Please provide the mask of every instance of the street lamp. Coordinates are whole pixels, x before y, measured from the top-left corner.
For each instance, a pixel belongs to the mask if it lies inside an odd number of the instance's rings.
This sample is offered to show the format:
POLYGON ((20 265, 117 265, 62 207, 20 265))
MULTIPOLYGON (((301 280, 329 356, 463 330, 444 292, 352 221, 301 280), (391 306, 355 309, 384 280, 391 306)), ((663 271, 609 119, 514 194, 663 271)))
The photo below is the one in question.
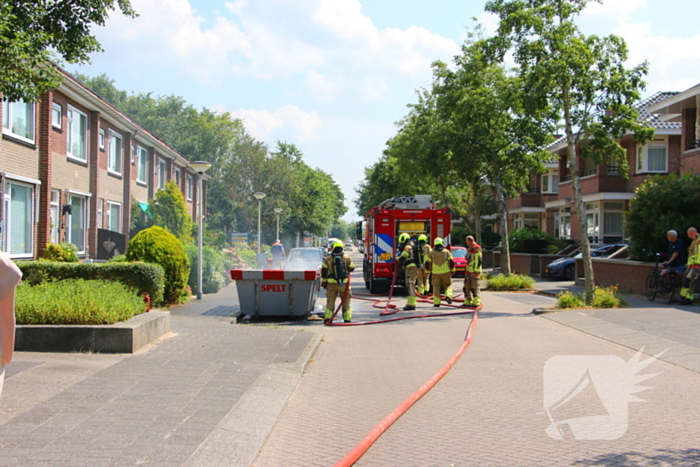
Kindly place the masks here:
POLYGON ((283 210, 284 209, 277 207, 279 208, 274 208, 274 211, 276 215, 277 219, 277 227, 276 240, 279 240, 279 220, 280 214, 283 210))
POLYGON ((202 300, 203 291, 203 274, 202 231, 203 216, 202 211, 203 207, 202 204, 202 185, 203 173, 207 171, 211 166, 210 163, 203 161, 194 161, 189 164, 189 167, 199 174, 198 181, 198 194, 197 198, 198 206, 198 268, 198 277, 197 300, 202 300))
POLYGON ((258 218, 258 255, 262 254, 261 253, 261 240, 262 242, 261 235, 261 203, 262 199, 266 196, 266 194, 262 192, 256 192, 252 195, 259 201, 258 218))

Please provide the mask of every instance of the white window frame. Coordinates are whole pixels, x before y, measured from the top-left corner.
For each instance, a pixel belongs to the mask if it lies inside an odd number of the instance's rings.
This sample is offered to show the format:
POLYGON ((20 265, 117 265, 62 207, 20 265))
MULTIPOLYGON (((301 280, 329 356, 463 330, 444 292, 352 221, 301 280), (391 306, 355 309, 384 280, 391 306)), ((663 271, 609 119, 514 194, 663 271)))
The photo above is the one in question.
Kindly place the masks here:
POLYGON ((518 230, 523 228, 522 214, 518 213, 514 214, 514 221, 513 226, 514 224, 514 230, 518 230))
POLYGON ((106 213, 107 219, 107 230, 113 231, 121 233, 121 226, 122 204, 117 202, 107 200, 107 205, 106 213), (114 207, 118 208, 117 221, 116 219, 117 230, 112 229, 113 216, 112 209, 114 207))
POLYGON ((69 105, 68 106, 67 114, 66 149, 66 153, 69 158, 85 163, 87 162, 88 156, 88 149, 89 145, 88 138, 88 119, 87 114, 69 105), (73 141, 73 128, 74 120, 76 113, 79 118, 85 118, 84 147, 84 159, 72 153, 73 141))
POLYGON ((622 201, 609 201, 607 202, 603 202, 603 225, 602 227, 603 237, 624 237, 624 221, 625 203, 622 201), (621 232, 617 233, 610 233, 606 231, 607 225, 605 222, 605 214, 611 214, 613 213, 618 213, 622 215, 622 222, 621 224, 622 228, 621 232), (612 206, 617 205, 619 206, 612 206))
POLYGON ((162 158, 158 158, 158 189, 164 189, 167 182, 167 164, 166 160, 162 158))
MULTIPOLYGON (((74 199, 81 199, 83 202, 83 210, 82 223, 83 237, 82 241, 83 245, 83 249, 78 251, 78 254, 84 255, 87 247, 87 232, 89 224, 89 204, 88 199, 90 197, 80 194, 69 192, 68 200, 68 204, 72 205, 74 199)), ((79 247, 74 241, 72 230, 73 218, 76 214, 72 213, 68 215, 66 232, 67 230, 67 242, 72 244, 79 248, 79 247)))
POLYGON ((538 213, 524 213, 523 216, 523 228, 528 227, 536 229, 536 230, 540 230, 541 221, 540 218, 540 214, 538 213), (530 225, 528 225, 528 221, 530 223, 536 222, 536 226, 530 225))
POLYGON ((53 101, 52 106, 52 127, 58 129, 62 129, 63 107, 59 104, 53 101))
POLYGON ((147 149, 137 145, 137 182, 142 184, 147 185, 148 163, 148 151, 147 149), (141 172, 143 168, 143 178, 141 178, 141 172))
POLYGON ((121 176, 121 169, 123 165, 123 140, 122 135, 110 129, 110 136, 108 146, 108 171, 109 173, 121 176), (115 146, 118 139, 119 143, 119 149, 113 149, 115 146))
POLYGON ((103 218, 103 213, 104 199, 99 197, 98 201, 97 222, 97 228, 100 229, 104 229, 103 218))
POLYGON ((103 151, 105 150, 105 130, 101 128, 99 131, 99 139, 98 141, 99 149, 103 151))
POLYGON ((31 144, 35 144, 36 132, 35 124, 36 116, 36 108, 35 103, 27 103, 21 100, 16 102, 10 102, 6 100, 2 100, 3 110, 2 133, 9 135, 17 139, 31 144), (13 115, 12 104, 17 104, 20 103, 30 106, 31 112, 31 117, 29 122, 27 122, 30 130, 31 138, 15 133, 12 129, 12 119, 13 115))
POLYGON ((599 204, 595 203, 586 203, 585 206, 586 221, 587 231, 587 236, 592 238, 599 239, 600 237, 600 215, 599 204))
POLYGON ((36 203, 35 198, 38 187, 30 183, 23 183, 7 178, 4 183, 3 204, 3 212, 4 214, 1 246, 3 251, 7 252, 10 258, 30 258, 34 256, 34 243, 36 216, 36 203), (28 223, 29 233, 29 251, 13 253, 10 250, 12 228, 11 191, 13 185, 30 189, 30 203, 28 223))
POLYGON ((636 162, 636 174, 659 173, 668 173, 668 146, 666 138, 655 138, 652 142, 644 146, 638 145, 637 147, 636 162), (648 152, 650 148, 663 148, 665 151, 665 155, 664 170, 653 170, 649 169, 649 157, 648 152))
POLYGON ((50 215, 51 219, 50 234, 50 239, 53 244, 58 244, 60 241, 59 234, 60 218, 61 214, 60 205, 60 190, 51 189, 50 208, 50 215))
POLYGON ((174 179, 179 189, 181 190, 181 170, 179 167, 175 167, 174 170, 174 179))
POLYGON ((194 176, 188 173, 187 178, 186 200, 191 202, 193 200, 194 194, 194 176))
POLYGON ((571 239, 571 215, 570 208, 562 208, 559 213, 559 238, 564 239, 571 239))
POLYGON ((542 175, 542 194, 558 194, 559 176, 558 169, 551 169, 546 173, 542 175), (556 178, 556 184, 555 181, 555 176, 556 178))

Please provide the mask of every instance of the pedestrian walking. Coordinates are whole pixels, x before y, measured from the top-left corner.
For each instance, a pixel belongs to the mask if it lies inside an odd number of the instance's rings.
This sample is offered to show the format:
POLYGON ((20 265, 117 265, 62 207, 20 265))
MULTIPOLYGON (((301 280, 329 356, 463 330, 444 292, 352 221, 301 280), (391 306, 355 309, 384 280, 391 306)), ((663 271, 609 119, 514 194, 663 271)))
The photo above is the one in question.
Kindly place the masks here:
POLYGON ((418 269, 414 255, 414 246, 410 241, 410 236, 406 233, 402 233, 399 238, 399 243, 402 250, 400 256, 399 254, 398 262, 404 271, 405 283, 408 292, 407 305, 402 309, 406 311, 411 311, 416 309, 416 302, 417 304, 415 284, 418 273, 418 269))
POLYGON ((350 323, 352 318, 352 311, 350 303, 352 294, 348 285, 350 272, 354 271, 355 266, 350 257, 344 253, 344 246, 343 242, 338 240, 333 243, 331 253, 325 257, 322 266, 322 284, 326 289, 327 300, 326 307, 324 311, 324 322, 328 322, 332 318, 335 306, 336 297, 340 297, 342 301, 342 308, 343 318, 345 323, 350 323))
POLYGON ((282 244, 279 239, 276 239, 275 243, 272 244, 271 248, 273 263, 273 269, 281 269, 284 261, 286 257, 284 248, 282 244))
POLYGON ((450 252, 444 248, 444 242, 442 238, 435 238, 433 249, 429 255, 426 262, 426 266, 428 270, 432 275, 433 297, 434 307, 440 307, 441 299, 441 292, 444 287, 445 299, 448 304, 452 304, 452 282, 451 277, 454 272, 454 261, 450 252))
POLYGON ((428 237, 424 234, 419 235, 416 251, 414 252, 417 256, 417 265, 418 269, 417 273, 416 284, 418 294, 423 295, 427 293, 429 289, 429 285, 428 278, 429 274, 425 266, 428 256, 432 250, 428 241, 428 237))
POLYGON ((5 366, 11 362, 13 355, 15 339, 15 329, 16 323, 15 319, 14 306, 15 290, 22 276, 21 272, 15 263, 10 260, 6 253, 0 251, 0 357, 0 396, 2 393, 4 378, 5 366))
POLYGON ((482 269, 482 251, 480 245, 476 243, 473 236, 467 236, 465 241, 467 246, 467 265, 463 289, 465 297, 463 307, 476 307, 480 305, 479 288, 479 279, 482 269))
POLYGON ((700 247, 699 249, 700 240, 696 227, 691 227, 687 230, 687 234, 691 241, 688 250, 687 266, 683 282, 683 286, 680 292, 681 299, 680 304, 683 305, 692 305, 694 298, 695 284, 700 274, 700 247))

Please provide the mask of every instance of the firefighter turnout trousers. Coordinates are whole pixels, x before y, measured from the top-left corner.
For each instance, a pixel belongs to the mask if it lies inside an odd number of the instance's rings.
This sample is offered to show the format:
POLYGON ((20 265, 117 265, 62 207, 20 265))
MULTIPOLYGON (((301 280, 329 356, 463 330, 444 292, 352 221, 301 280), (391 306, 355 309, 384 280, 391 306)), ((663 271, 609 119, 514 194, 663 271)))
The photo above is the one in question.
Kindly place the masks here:
MULTIPOLYGON (((342 300, 348 284, 347 283, 341 284, 330 282, 328 282, 326 291, 327 301, 323 319, 331 319, 335 310, 335 306, 336 298, 340 298, 342 300)), ((352 312, 350 304, 352 294, 350 289, 347 290, 347 295, 343 303, 342 308, 343 320, 348 321, 352 319, 352 312)))
POLYGON ((423 266, 417 269, 416 284, 418 294, 423 295, 427 294, 429 287, 428 276, 429 278, 429 273, 423 266))
POLYGON ((408 292, 407 303, 408 306, 416 306, 417 302, 415 286, 418 273, 418 268, 414 265, 405 268, 405 275, 406 287, 408 292))
POLYGON ((441 301, 441 292, 444 287, 444 292, 445 296, 451 299, 453 294, 451 284, 452 286, 451 272, 437 274, 433 273, 432 275, 433 297, 433 301, 435 305, 439 305, 441 301))
POLYGON ((467 273, 465 276, 463 290, 465 297, 464 301, 464 305, 474 305, 478 306, 480 304, 479 289, 479 281, 475 274, 467 273))

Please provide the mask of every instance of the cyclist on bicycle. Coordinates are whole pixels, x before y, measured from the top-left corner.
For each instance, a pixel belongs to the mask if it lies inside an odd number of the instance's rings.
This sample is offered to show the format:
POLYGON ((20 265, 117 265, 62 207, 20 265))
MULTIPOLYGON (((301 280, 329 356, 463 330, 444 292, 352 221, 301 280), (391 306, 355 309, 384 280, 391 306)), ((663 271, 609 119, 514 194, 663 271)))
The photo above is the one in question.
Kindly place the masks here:
POLYGON ((669 230, 667 233, 667 238, 669 242, 669 261, 662 263, 662 266, 669 268, 661 272, 662 277, 672 271, 676 272, 680 275, 682 275, 686 266, 687 256, 687 249, 682 239, 678 238, 678 233, 674 230, 669 230))

